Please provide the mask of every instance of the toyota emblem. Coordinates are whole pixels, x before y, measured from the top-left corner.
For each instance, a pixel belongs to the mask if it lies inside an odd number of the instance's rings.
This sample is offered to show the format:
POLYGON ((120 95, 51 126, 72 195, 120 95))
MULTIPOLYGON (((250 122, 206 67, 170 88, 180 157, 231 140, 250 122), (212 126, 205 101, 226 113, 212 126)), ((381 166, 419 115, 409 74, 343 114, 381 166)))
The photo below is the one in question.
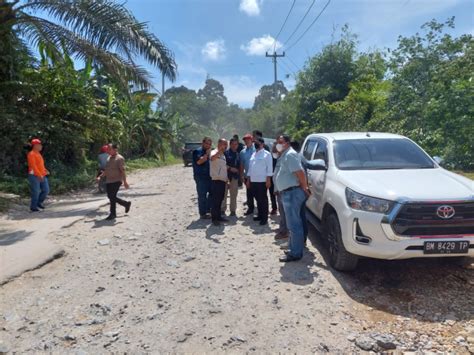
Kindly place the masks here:
POLYGON ((443 205, 437 208, 437 214, 440 218, 444 219, 448 219, 452 218, 455 214, 455 209, 451 206, 447 205, 443 205))

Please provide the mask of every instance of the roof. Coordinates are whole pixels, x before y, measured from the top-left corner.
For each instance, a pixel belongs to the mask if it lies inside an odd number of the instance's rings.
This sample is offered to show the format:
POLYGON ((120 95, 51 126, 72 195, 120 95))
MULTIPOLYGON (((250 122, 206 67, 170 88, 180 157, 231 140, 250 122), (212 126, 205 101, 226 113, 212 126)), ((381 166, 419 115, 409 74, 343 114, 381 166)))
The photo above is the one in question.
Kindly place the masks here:
POLYGON ((318 133, 310 134, 316 136, 324 137, 330 140, 339 140, 360 139, 384 139, 388 138, 397 139, 406 138, 400 135, 390 133, 372 132, 334 132, 332 133, 318 133))

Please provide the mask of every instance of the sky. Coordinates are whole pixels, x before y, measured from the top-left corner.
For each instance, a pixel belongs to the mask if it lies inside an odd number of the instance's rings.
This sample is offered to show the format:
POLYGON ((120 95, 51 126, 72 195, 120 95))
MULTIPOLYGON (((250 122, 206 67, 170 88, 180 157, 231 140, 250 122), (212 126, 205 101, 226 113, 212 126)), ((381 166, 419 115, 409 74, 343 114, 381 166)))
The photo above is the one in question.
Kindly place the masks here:
MULTIPOLYGON (((274 78, 272 59, 264 57, 266 51, 272 52, 274 47, 280 55, 285 50, 285 57, 278 59, 278 78, 290 89, 294 88, 296 74, 304 65, 308 58, 314 55, 327 45, 344 24, 348 24, 352 32, 358 35, 360 50, 396 48, 398 35, 409 36, 420 30, 421 25, 433 19, 442 22, 454 15, 456 28, 449 32, 456 36, 467 33, 474 34, 474 0, 330 0, 326 10, 322 11, 328 0, 129 0, 124 4, 140 22, 147 22, 151 31, 173 51, 178 65, 178 78, 174 83, 166 82, 166 88, 183 85, 196 90, 203 87, 207 76, 218 80, 223 84, 228 100, 243 107, 251 107, 260 87, 272 83, 274 78), (279 36, 276 38, 288 14, 288 19, 279 36)), ((161 76, 157 69, 149 68, 154 78, 156 88, 161 88, 161 76)))

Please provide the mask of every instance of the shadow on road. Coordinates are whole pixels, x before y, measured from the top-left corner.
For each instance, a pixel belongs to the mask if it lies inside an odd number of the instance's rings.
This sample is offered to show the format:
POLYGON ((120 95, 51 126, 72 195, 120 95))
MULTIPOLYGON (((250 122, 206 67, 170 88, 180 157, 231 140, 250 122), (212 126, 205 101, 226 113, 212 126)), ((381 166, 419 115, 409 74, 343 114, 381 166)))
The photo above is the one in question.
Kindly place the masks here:
POLYGON ((281 264, 282 265, 280 269, 281 277, 281 281, 291 283, 298 285, 305 285, 312 284, 319 273, 315 272, 311 272, 310 268, 313 263, 314 257, 314 253, 306 251, 303 257, 300 261, 281 264))
POLYGON ((32 234, 34 232, 23 231, 25 230, 10 232, 12 231, 1 230, 0 233, 0 246, 8 246, 24 240, 32 234))
POLYGON ((206 229, 210 223, 212 221, 209 219, 199 219, 190 223, 186 228, 187 230, 206 229))
POLYGON ((216 243, 220 243, 220 241, 216 236, 222 235, 226 234, 224 232, 225 226, 223 225, 215 226, 211 224, 207 229, 206 232, 206 239, 210 240, 216 243))
MULTIPOLYGON (((353 300, 378 310, 394 315, 413 318, 427 322, 435 322, 447 320, 469 320, 474 319, 474 271, 464 269, 452 258, 424 258, 392 261, 371 259, 361 259, 357 269, 350 273, 344 273, 328 268, 344 290, 353 300)), ((309 240, 322 256, 326 264, 329 265, 329 257, 321 236, 313 226, 309 226, 309 240)))

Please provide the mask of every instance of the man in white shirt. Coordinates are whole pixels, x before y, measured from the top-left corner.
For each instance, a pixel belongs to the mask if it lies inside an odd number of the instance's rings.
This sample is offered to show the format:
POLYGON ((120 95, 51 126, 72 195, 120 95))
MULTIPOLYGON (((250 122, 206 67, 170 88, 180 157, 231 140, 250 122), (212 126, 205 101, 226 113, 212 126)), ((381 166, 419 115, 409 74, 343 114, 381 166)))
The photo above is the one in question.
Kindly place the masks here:
POLYGON ((257 202, 258 216, 253 218, 255 221, 259 221, 260 225, 266 225, 268 221, 268 200, 267 191, 270 187, 273 173, 273 163, 271 153, 264 149, 264 140, 260 137, 256 137, 254 142, 256 150, 252 155, 250 159, 247 186, 252 190, 257 202))
POLYGON ((210 175, 212 180, 211 184, 212 204, 211 209, 212 223, 217 226, 221 224, 221 222, 228 222, 228 220, 222 217, 221 208, 222 203, 225 196, 226 186, 228 179, 227 161, 224 153, 226 151, 228 144, 226 140, 221 138, 218 142, 217 148, 210 152, 210 175))

